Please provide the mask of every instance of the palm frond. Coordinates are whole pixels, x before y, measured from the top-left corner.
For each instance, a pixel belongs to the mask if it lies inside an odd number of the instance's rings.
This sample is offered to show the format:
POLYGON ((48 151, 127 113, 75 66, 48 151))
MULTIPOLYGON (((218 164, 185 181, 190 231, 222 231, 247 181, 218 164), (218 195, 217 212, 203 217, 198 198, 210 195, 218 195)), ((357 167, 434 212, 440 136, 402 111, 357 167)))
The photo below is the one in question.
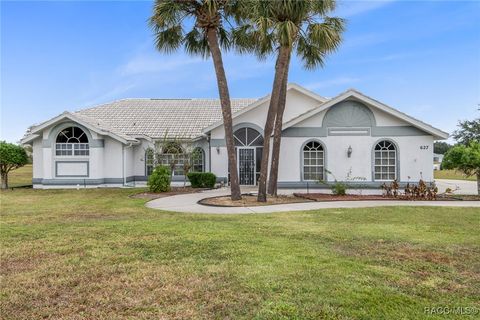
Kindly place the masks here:
POLYGON ((158 50, 163 52, 170 53, 175 51, 181 47, 183 40, 183 30, 181 25, 174 25, 172 27, 157 31, 155 34, 155 45, 158 50))
POLYGON ((342 34, 345 29, 345 23, 343 19, 337 18, 325 17, 323 23, 317 23, 309 24, 307 28, 307 35, 310 40, 309 41, 313 43, 316 43, 319 49, 325 52, 332 52, 336 51, 341 43, 342 39, 342 34))
POLYGON ((326 52, 321 49, 318 44, 313 42, 308 38, 302 35, 298 38, 296 49, 297 54, 305 67, 308 71, 317 67, 323 67, 325 62, 326 52))
POLYGON ((210 52, 206 36, 204 32, 195 27, 189 32, 185 36, 184 40, 184 44, 185 52, 192 55, 199 55, 206 59, 209 56, 210 52))

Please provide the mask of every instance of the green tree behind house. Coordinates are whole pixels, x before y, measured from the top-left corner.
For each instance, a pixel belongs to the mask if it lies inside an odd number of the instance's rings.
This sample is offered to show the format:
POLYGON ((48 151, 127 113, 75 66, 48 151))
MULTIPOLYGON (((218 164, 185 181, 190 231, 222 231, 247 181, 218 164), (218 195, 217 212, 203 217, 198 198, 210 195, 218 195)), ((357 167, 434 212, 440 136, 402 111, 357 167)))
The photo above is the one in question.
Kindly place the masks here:
POLYGON ((28 156, 25 150, 22 146, 10 143, 4 141, 0 141, 0 165, 1 185, 1 189, 8 189, 8 175, 10 171, 21 167, 27 164, 29 160, 28 156))

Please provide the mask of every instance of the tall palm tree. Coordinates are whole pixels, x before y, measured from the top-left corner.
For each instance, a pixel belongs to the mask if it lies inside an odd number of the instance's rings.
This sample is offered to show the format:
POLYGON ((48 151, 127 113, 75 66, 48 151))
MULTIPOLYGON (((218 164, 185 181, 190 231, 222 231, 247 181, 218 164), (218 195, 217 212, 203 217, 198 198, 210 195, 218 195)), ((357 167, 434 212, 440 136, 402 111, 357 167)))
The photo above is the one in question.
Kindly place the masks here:
POLYGON ((318 66, 323 66, 326 55, 340 47, 342 33, 345 27, 345 21, 340 18, 327 16, 336 8, 336 0, 304 0, 300 1, 292 0, 266 1, 259 0, 249 11, 250 26, 246 23, 235 31, 235 42, 245 50, 253 50, 260 58, 274 51, 278 54, 273 85, 264 131, 265 136, 262 156, 258 195, 258 201, 266 202, 267 185, 266 187, 270 149, 270 137, 274 132, 274 138, 269 188, 270 193, 276 194, 283 114, 285 108, 289 66, 293 50, 303 62, 306 69, 312 69, 318 66))
POLYGON ((238 176, 232 125, 232 117, 230 96, 220 48, 229 49, 231 44, 229 31, 223 23, 228 19, 236 17, 236 1, 220 0, 156 0, 153 9, 153 14, 150 19, 150 25, 155 33, 155 43, 158 50, 169 53, 174 51, 183 46, 186 52, 193 55, 199 55, 205 58, 211 56, 214 65, 221 105, 230 172, 231 196, 232 200, 241 200, 241 195, 238 176))

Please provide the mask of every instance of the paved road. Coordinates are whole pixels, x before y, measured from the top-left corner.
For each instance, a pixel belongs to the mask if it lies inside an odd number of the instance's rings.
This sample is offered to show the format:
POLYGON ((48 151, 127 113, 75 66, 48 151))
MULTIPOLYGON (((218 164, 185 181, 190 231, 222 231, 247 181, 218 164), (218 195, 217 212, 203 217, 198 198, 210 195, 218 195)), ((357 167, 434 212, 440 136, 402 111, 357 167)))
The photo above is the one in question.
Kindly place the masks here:
POLYGON ((440 193, 445 192, 446 189, 449 188, 454 191, 453 193, 457 194, 461 194, 476 195, 477 193, 477 182, 475 181, 458 180, 436 179, 438 180, 435 180, 440 193))
MULTIPOLYGON (((311 202, 251 207, 216 207, 200 205, 197 202, 203 198, 226 195, 230 193, 230 189, 224 188, 222 189, 210 190, 198 193, 179 195, 156 199, 151 201, 146 204, 147 207, 155 209, 187 213, 231 214, 271 213, 272 212, 299 211, 332 208, 352 208, 367 207, 390 206, 439 206, 462 207, 480 207, 480 201, 383 201, 345 201, 323 202, 311 202)), ((282 193, 287 193, 291 191, 282 189, 282 193)), ((251 190, 242 190, 244 192, 251 190)))

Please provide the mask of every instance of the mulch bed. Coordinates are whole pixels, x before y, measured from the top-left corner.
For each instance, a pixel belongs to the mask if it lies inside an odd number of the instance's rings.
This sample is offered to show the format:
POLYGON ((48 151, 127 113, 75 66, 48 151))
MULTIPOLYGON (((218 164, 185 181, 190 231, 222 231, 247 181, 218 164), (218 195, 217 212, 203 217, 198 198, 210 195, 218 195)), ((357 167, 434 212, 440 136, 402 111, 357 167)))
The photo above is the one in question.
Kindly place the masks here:
POLYGON ((306 199, 313 201, 349 201, 372 200, 399 200, 392 197, 386 197, 382 195, 363 195, 353 194, 339 195, 320 193, 294 193, 294 196, 301 198, 306 199))
POLYGON ((206 198, 199 201, 198 203, 204 205, 222 207, 243 207, 262 206, 283 204, 311 202, 311 200, 306 199, 293 196, 280 195, 276 197, 267 197, 267 202, 257 202, 257 195, 249 194, 243 194, 241 200, 236 201, 232 201, 229 196, 222 196, 206 198))
POLYGON ((155 199, 171 196, 182 194, 195 193, 200 192, 206 190, 210 190, 207 188, 202 188, 182 187, 171 187, 171 189, 169 192, 157 193, 149 192, 145 192, 134 194, 130 196, 131 198, 146 199, 152 200, 155 199))
POLYGON ((476 201, 480 200, 480 196, 476 195, 446 195, 442 194, 437 196, 436 200, 418 199, 412 199, 406 198, 402 195, 396 197, 380 195, 363 195, 355 194, 339 195, 320 193, 294 193, 294 196, 301 198, 306 199, 313 201, 364 201, 368 200, 373 201, 383 200, 387 201, 392 200, 417 201, 433 201, 437 200, 446 201, 476 201))

